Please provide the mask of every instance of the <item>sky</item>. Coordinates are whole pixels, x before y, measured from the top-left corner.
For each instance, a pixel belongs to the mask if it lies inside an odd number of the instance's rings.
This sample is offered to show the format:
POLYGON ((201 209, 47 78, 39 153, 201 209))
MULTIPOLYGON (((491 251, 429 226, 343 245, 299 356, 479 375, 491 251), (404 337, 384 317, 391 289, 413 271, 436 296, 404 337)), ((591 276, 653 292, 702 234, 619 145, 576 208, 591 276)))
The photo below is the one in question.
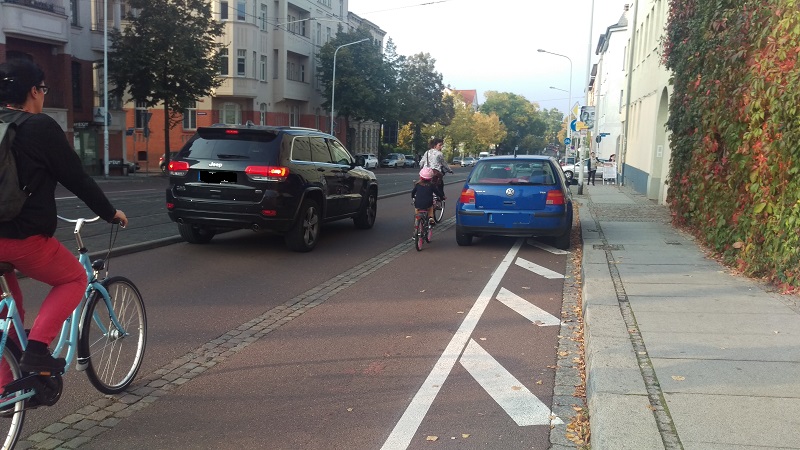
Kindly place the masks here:
MULTIPOLYGON (((385 42, 392 38, 399 54, 408 56, 422 52, 429 53, 436 61, 436 70, 443 75, 444 84, 459 90, 477 89, 480 104, 485 100, 484 92, 489 90, 514 93, 540 105, 544 109, 557 108, 563 112, 567 109, 570 97, 570 71, 572 75, 571 92, 572 104, 584 102, 587 77, 587 56, 593 64, 597 62, 595 51, 599 37, 610 26, 616 24, 622 15, 626 4, 632 4, 633 0, 425 0, 348 0, 349 10, 386 31, 385 42), (537 52, 538 48, 567 57, 537 52), (591 21, 592 2, 594 2, 594 17, 591 21)), ((632 7, 628 18, 633 16, 632 7)))

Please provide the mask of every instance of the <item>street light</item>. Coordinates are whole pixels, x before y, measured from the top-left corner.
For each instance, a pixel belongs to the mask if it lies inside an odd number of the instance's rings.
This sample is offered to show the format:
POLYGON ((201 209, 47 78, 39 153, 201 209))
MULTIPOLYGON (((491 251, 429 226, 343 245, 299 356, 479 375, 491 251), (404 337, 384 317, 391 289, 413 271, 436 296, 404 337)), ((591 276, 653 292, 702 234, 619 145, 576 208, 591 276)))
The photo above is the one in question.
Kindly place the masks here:
POLYGON ((365 38, 360 40, 353 42, 341 45, 335 49, 334 53, 333 62, 333 68, 331 90, 331 109, 330 130, 330 134, 334 136, 334 123, 335 101, 335 89, 336 67, 336 59, 338 51, 342 48, 348 46, 360 43, 369 40, 369 38, 365 38))
POLYGON ((104 29, 103 36, 103 74, 104 96, 104 150, 103 154, 104 158, 104 175, 107 179, 109 175, 109 145, 108 141, 109 137, 108 126, 108 85, 108 29, 107 25, 108 13, 108 1, 104 0, 103 6, 104 10, 104 21, 103 25, 104 29))
MULTIPOLYGON (((571 113, 570 109, 572 108, 571 99, 572 87, 573 69, 573 65, 571 60, 568 56, 544 50, 545 49, 537 49, 537 52, 550 54, 556 56, 566 58, 569 62, 570 66, 569 95, 569 107, 567 112, 568 116, 568 122, 571 117, 571 113)), ((579 170, 579 194, 582 193, 583 179, 583 170, 579 170)))

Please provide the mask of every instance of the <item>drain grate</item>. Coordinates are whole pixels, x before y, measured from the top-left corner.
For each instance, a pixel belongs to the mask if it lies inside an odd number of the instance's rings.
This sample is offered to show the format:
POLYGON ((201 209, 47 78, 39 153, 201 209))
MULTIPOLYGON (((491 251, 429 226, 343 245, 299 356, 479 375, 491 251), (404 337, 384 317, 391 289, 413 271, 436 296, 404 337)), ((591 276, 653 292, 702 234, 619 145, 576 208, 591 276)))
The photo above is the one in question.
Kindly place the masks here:
POLYGON ((615 244, 595 244, 594 246, 593 244, 593 249, 598 250, 605 250, 609 251, 624 250, 624 246, 623 245, 615 244))

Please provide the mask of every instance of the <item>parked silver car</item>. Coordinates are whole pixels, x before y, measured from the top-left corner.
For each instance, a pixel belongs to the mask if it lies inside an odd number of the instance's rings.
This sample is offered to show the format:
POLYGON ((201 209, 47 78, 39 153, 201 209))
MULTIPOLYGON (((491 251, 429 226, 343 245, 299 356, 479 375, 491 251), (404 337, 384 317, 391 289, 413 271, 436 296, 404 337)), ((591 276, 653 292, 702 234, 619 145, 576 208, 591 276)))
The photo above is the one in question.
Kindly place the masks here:
POLYGON ((365 163, 363 167, 369 170, 379 167, 379 160, 374 154, 362 153, 355 155, 356 157, 360 156, 364 157, 365 163))

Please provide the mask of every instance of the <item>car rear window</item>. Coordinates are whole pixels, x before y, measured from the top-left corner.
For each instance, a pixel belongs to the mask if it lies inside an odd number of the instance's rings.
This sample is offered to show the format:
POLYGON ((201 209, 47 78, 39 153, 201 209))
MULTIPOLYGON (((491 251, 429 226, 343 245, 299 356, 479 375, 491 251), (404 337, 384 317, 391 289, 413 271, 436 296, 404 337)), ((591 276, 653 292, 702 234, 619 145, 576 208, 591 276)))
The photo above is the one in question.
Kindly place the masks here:
POLYGON ((556 178, 551 165, 546 161, 523 162, 519 161, 499 161, 494 160, 482 162, 480 160, 471 174, 468 182, 471 184, 521 184, 552 185, 556 184, 556 178))
POLYGON ((279 150, 279 140, 277 134, 269 132, 220 128, 211 128, 207 129, 200 129, 196 135, 188 142, 180 152, 179 157, 186 158, 230 160, 248 160, 256 162, 275 163, 279 150))

